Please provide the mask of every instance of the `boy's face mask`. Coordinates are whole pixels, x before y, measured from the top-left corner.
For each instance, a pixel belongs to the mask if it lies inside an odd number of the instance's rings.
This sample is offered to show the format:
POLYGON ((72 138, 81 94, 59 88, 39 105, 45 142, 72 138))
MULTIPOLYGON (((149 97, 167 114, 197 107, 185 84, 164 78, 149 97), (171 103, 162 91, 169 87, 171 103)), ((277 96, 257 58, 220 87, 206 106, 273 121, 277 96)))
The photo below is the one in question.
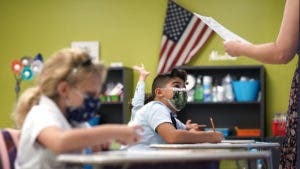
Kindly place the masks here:
POLYGON ((166 99, 172 108, 178 112, 178 111, 182 110, 185 106, 187 102, 187 92, 186 88, 172 88, 173 93, 173 97, 170 99, 166 99))
POLYGON ((95 96, 90 96, 86 94, 85 95, 79 94, 81 93, 75 92, 83 98, 83 103, 82 105, 77 107, 73 106, 67 106, 66 111, 66 117, 69 122, 71 121, 78 122, 85 122, 95 116, 99 109, 101 104, 98 98, 93 97, 95 96))

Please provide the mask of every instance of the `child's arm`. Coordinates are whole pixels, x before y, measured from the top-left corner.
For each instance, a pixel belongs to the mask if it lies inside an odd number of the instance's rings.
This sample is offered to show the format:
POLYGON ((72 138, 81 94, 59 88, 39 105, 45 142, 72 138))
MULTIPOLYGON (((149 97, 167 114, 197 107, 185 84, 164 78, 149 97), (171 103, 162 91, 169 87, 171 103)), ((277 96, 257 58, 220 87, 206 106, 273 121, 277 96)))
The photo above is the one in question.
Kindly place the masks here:
MULTIPOLYGON (((139 81, 136 87, 136 88, 133 99, 132 100, 132 111, 131 109, 132 114, 135 114, 135 112, 141 108, 143 105, 144 107, 145 93, 145 82, 143 81, 139 81)), ((135 115, 131 116, 133 117, 135 115)))
POLYGON ((150 75, 150 72, 146 70, 143 64, 139 67, 140 66, 133 66, 134 70, 138 71, 140 73, 139 80, 138 84, 137 84, 133 99, 132 100, 132 110, 131 110, 133 114, 138 110, 144 105, 145 95, 145 82, 146 78, 150 75))
POLYGON ((161 123, 156 129, 156 130, 158 133, 167 143, 172 144, 194 143, 202 143, 206 142, 211 143, 217 143, 224 139, 223 134, 219 132, 202 132, 204 131, 191 132, 184 130, 176 130, 172 124, 170 123, 161 123))
POLYGON ((135 131, 142 128, 139 126, 135 126, 131 127, 124 125, 102 125, 97 127, 82 129, 75 129, 64 131, 57 127, 48 127, 42 130, 37 137, 37 141, 49 149, 57 153, 63 153, 73 151, 80 150, 84 148, 103 144, 107 142, 108 140, 115 139, 125 144, 130 144, 139 141, 140 137, 135 131))

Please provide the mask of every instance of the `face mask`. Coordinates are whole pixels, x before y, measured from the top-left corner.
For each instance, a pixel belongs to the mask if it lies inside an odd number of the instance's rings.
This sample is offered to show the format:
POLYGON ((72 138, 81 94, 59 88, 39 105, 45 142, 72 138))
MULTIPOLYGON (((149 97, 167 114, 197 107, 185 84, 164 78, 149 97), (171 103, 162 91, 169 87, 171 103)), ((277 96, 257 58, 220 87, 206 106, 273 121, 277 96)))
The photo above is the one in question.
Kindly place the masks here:
POLYGON ((173 92, 173 97, 171 99, 167 99, 168 102, 174 110, 178 111, 182 110, 185 106, 187 102, 187 90, 184 88, 172 88, 173 92))
POLYGON ((83 101, 83 105, 82 105, 78 107, 68 106, 66 109, 66 116, 68 121, 83 122, 85 122, 95 116, 98 111, 100 107, 100 103, 99 99, 92 96, 83 96, 84 100, 83 101))

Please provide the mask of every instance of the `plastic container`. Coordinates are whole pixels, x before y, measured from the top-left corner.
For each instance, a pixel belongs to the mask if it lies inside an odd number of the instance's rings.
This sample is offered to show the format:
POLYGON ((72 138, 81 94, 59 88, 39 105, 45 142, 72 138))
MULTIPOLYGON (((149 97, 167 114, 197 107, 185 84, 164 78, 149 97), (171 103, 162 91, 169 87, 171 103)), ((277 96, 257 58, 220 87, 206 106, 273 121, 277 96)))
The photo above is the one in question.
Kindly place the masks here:
POLYGON ((103 95, 101 95, 99 99, 100 99, 101 102, 107 102, 107 96, 103 95))
POLYGON ((204 91, 203 87, 201 83, 201 78, 199 75, 196 82, 196 85, 194 91, 194 101, 198 102, 202 102, 203 100, 204 95, 204 91))
POLYGON ((100 121, 100 116, 96 116, 92 118, 87 122, 92 126, 94 126, 99 125, 100 121))
POLYGON ((257 99, 260 88, 260 81, 256 80, 252 81, 233 81, 232 83, 234 94, 237 102, 238 101, 256 101, 257 99))
POLYGON ((274 122, 273 120, 272 125, 272 135, 275 136, 285 136, 286 126, 286 122, 280 122, 282 121, 274 122))
MULTIPOLYGON (((229 128, 216 128, 215 130, 219 132, 223 133, 224 137, 225 137, 229 136, 230 132, 229 128)), ((213 129, 211 128, 206 128, 203 130, 208 131, 213 131, 213 129)))
POLYGON ((120 96, 118 95, 110 95, 109 98, 110 102, 119 102, 120 100, 120 96))
POLYGON ((222 82, 222 86, 224 89, 224 97, 223 101, 230 102, 234 101, 234 97, 235 98, 233 93, 232 80, 232 76, 228 74, 223 78, 222 82))
POLYGON ((211 91, 212 93, 211 89, 212 85, 211 87, 212 83, 212 77, 210 76, 204 76, 203 79, 203 84, 204 96, 203 101, 206 102, 211 102, 212 100, 212 95, 211 91))
POLYGON ((261 134, 261 130, 259 129, 237 129, 236 132, 238 137, 259 137, 261 134))

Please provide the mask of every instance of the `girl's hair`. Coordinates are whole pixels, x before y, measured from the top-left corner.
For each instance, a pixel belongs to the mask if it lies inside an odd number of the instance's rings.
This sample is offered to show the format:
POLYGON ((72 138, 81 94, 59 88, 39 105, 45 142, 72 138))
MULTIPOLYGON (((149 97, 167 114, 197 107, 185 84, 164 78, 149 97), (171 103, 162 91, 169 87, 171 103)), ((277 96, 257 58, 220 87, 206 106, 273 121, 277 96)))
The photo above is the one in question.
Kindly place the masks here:
POLYGON ((72 86, 76 86, 79 82, 84 81, 87 77, 92 76, 97 76, 101 78, 103 83, 106 76, 106 68, 103 63, 95 64, 91 62, 91 59, 88 54, 79 49, 62 49, 56 53, 51 56, 45 63, 41 73, 37 78, 37 86, 26 90, 23 93, 19 99, 16 107, 12 115, 15 122, 17 128, 21 128, 27 114, 33 105, 37 105, 42 94, 50 98, 55 101, 60 97, 57 91, 57 87, 59 83, 65 81, 72 86))

